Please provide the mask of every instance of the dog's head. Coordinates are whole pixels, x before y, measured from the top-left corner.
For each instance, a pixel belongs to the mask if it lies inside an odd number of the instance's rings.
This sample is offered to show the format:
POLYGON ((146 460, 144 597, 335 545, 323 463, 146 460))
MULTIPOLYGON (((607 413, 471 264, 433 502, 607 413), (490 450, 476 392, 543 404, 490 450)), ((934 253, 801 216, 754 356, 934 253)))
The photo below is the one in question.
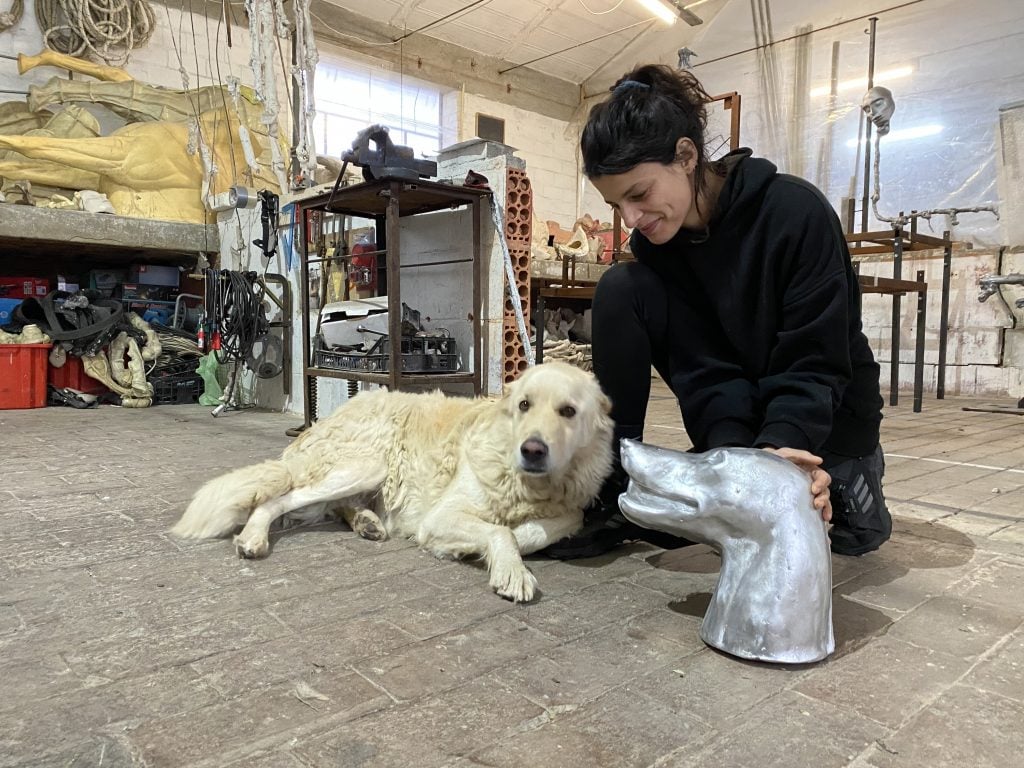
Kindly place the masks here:
POLYGON ((513 464, 524 473, 537 476, 562 474, 572 465, 580 463, 591 465, 590 470, 603 476, 609 471, 611 450, 612 424, 609 414, 611 405, 592 374, 564 363, 551 362, 529 369, 508 387, 503 404, 511 419, 514 450, 513 464))
POLYGON ((777 522, 794 510, 806 507, 813 512, 809 478, 790 462, 764 450, 741 448, 721 448, 695 454, 661 448, 623 439, 621 446, 622 465, 630 477, 628 491, 619 498, 620 508, 627 517, 642 526, 718 543, 729 537, 760 538, 759 533, 770 535, 777 522))

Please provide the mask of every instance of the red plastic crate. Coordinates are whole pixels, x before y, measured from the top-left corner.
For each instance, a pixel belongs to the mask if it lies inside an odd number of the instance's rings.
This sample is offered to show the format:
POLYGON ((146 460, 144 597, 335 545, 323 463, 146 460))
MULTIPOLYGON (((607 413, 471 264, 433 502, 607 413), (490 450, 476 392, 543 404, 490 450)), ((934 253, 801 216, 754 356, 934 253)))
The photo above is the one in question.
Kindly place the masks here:
POLYGON ((50 344, 29 344, 25 345, 0 345, 0 410, 36 408, 45 406, 47 401, 47 369, 50 344))
POLYGON ((85 374, 81 358, 73 356, 68 356, 65 365, 59 368, 48 365, 47 382, 57 388, 70 388, 80 392, 96 395, 100 395, 110 391, 103 383, 85 374))

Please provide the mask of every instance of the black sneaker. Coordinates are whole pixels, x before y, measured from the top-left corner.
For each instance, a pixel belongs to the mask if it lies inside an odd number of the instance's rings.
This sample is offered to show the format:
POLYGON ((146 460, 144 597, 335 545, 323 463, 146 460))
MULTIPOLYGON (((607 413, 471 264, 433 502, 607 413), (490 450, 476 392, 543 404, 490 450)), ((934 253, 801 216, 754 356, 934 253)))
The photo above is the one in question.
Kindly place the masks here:
POLYGON ((610 511, 604 507, 585 518, 584 526, 577 534, 559 540, 539 552, 549 557, 562 560, 596 557, 611 550, 627 541, 643 541, 665 549, 678 549, 695 543, 664 532, 644 528, 626 519, 621 513, 616 511, 607 516, 600 515, 602 511, 610 511))
POLYGON ((882 493, 882 477, 884 473, 884 460, 880 445, 872 455, 858 458, 850 458, 826 468, 832 476, 830 495, 833 508, 832 527, 829 533, 832 552, 848 556, 859 556, 877 549, 891 537, 892 521, 882 493))

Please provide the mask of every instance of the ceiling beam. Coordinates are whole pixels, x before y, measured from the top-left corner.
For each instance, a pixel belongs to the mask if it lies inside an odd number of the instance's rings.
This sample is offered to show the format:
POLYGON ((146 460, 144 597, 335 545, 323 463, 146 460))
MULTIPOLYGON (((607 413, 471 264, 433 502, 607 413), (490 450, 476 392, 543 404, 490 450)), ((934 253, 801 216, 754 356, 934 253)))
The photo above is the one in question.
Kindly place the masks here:
POLYGON ((587 84, 591 82, 598 74, 609 68, 611 64, 618 62, 629 48, 642 36, 646 35, 657 21, 656 19, 652 19, 648 25, 642 28, 628 41, 612 54, 599 66, 583 79, 581 86, 585 92, 587 84))
POLYGON ((455 89, 463 88, 475 94, 561 120, 570 120, 580 101, 580 89, 577 84, 532 70, 522 68, 501 75, 500 70, 513 66, 512 62, 472 51, 423 34, 410 36, 395 45, 390 42, 403 34, 402 30, 391 25, 373 21, 324 0, 313 0, 312 7, 315 38, 386 63, 405 74, 455 89))
POLYGON ((569 0, 559 0, 549 5, 544 6, 520 31, 500 53, 501 58, 506 59, 554 12, 559 9, 569 0))

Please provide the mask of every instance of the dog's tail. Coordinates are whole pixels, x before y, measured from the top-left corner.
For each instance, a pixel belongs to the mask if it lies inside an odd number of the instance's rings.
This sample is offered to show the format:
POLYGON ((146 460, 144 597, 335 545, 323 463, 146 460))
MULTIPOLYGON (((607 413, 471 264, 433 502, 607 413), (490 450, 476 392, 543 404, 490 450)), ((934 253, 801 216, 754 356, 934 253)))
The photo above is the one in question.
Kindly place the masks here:
POLYGON ((253 466, 243 467, 209 481, 198 490, 180 520, 170 531, 173 535, 183 538, 215 538, 225 536, 246 523, 252 510, 263 502, 281 495, 293 488, 292 476, 284 462, 277 460, 269 460, 253 466))

